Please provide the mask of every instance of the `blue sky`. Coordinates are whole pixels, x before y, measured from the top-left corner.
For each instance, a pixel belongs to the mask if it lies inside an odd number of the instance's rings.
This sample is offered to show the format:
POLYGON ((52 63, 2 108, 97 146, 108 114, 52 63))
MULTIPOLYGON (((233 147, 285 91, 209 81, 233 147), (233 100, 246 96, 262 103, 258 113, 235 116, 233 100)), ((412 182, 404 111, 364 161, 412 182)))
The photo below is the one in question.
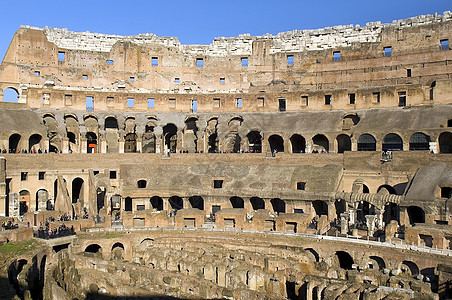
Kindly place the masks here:
POLYGON ((154 33, 160 36, 175 36, 184 44, 209 44, 216 36, 236 36, 241 33, 249 33, 253 35, 261 35, 267 33, 275 34, 279 32, 297 29, 313 29, 337 25, 356 24, 365 25, 366 22, 381 21, 385 23, 422 14, 442 13, 446 10, 452 10, 452 0, 392 0, 364 1, 349 0, 337 1, 327 0, 307 1, 303 0, 293 1, 261 1, 213 0, 207 1, 185 0, 153 1, 149 0, 107 1, 86 0, 70 1, 38 1, 34 0, 12 1, 2 1, 0 21, 0 59, 2 60, 14 33, 21 24, 42 27, 46 26, 67 28, 73 31, 88 31, 102 33, 126 35, 135 35, 141 33, 154 33))

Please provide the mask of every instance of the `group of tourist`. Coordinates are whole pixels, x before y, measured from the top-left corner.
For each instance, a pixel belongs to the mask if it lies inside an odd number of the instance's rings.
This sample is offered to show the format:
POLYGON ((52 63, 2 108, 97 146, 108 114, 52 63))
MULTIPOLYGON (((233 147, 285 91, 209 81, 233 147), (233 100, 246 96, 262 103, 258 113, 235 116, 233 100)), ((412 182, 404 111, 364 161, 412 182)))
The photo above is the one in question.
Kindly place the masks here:
POLYGON ((51 229, 48 222, 46 222, 44 228, 41 223, 38 229, 37 234, 34 235, 38 237, 38 238, 47 239, 49 239, 61 237, 73 235, 75 234, 74 228, 72 225, 69 229, 65 224, 61 224, 58 228, 55 228, 51 229))
POLYGON ((19 224, 15 223, 15 219, 13 218, 11 218, 7 220, 2 223, 2 230, 4 230, 17 229, 19 224))

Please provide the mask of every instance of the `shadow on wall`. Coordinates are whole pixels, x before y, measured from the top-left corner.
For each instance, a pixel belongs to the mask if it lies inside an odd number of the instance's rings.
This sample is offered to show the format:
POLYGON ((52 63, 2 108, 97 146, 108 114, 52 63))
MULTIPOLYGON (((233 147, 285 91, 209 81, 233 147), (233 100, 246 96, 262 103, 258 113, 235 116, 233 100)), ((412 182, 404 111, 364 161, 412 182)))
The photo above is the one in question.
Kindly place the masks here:
POLYGON ((26 289, 25 288, 21 286, 18 285, 14 287, 13 286, 8 278, 4 277, 0 277, 0 299, 13 299, 16 294, 16 290, 22 291, 26 289))
MULTIPOLYGON (((106 295, 102 295, 95 293, 88 293, 86 296, 86 300, 105 300, 109 299, 118 300, 172 300, 187 299, 185 298, 178 298, 167 296, 148 296, 150 297, 144 296, 113 296, 105 294, 106 295)), ((212 300, 216 300, 214 299, 209 299, 212 300)), ((218 300, 220 299, 219 297, 218 300)))

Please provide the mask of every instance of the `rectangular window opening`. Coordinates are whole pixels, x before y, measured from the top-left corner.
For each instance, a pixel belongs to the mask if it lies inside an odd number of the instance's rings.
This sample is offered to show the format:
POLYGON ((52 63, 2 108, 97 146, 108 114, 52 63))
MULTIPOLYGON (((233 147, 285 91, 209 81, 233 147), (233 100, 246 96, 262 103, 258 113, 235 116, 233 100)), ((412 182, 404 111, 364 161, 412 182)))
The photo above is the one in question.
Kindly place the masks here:
POLYGON ((294 63, 294 56, 292 55, 287 55, 287 65, 293 65, 294 63))
POLYGON ((86 74, 82 75, 82 79, 85 80, 89 79, 88 78, 88 75, 84 75, 86 74))
POLYGON ((50 94, 48 93, 43 93, 42 100, 43 102, 42 103, 46 105, 49 105, 50 103, 50 94))
POLYGON ((220 108, 220 98, 214 98, 213 101, 213 107, 216 108, 220 108))
POLYGON ((248 65, 248 57, 242 57, 241 59, 241 63, 242 67, 247 67, 248 65))
POLYGON ((407 77, 411 77, 412 76, 412 72, 411 69, 407 69, 407 77))
POLYGON ((281 112, 285 112, 286 110, 286 99, 278 99, 279 103, 279 111, 281 112))
POLYGON ((221 189, 223 185, 223 180, 214 180, 214 188, 217 189, 221 189))
POLYGON ((449 41, 448 39, 444 39, 440 41, 441 46, 441 50, 449 50, 449 41))
POLYGON ((258 99, 257 97, 258 103, 258 107, 264 107, 264 98, 263 97, 259 97, 258 99))
POLYGON ((225 78, 223 77, 220 78, 220 83, 225 83, 225 78))
POLYGON ((67 107, 68 106, 72 105, 72 95, 64 95, 64 103, 67 107))
POLYGON ((59 51, 58 54, 58 61, 63 62, 65 61, 65 52, 63 51, 59 51))
POLYGON ((331 105, 332 101, 332 95, 325 95, 325 105, 331 105))
POLYGON ((86 99, 86 111, 94 111, 94 98, 91 96, 87 96, 86 99))
POLYGON ((191 103, 191 109, 192 113, 197 113, 197 100, 192 100, 191 103))
POLYGON ((148 108, 154 108, 155 106, 155 99, 153 98, 148 98, 148 108))
POLYGON ((348 93, 349 99, 349 103, 351 104, 355 104, 355 93, 350 93, 349 95, 348 93))
POLYGON ((398 106, 401 107, 405 107, 407 103, 407 99, 406 92, 404 91, 400 92, 398 92, 399 100, 398 106))
POLYGON ((373 99, 372 99, 374 103, 380 103, 380 92, 373 92, 372 95, 373 99))
POLYGON ((301 105, 304 106, 308 106, 309 104, 309 100, 308 96, 301 96, 301 105))
POLYGON ((137 211, 140 211, 145 210, 145 205, 137 205, 137 211))
POLYGON ((26 181, 28 177, 28 172, 21 172, 21 181, 26 181))
POLYGON ((176 108, 176 99, 174 98, 170 98, 169 101, 169 108, 173 108, 172 109, 176 108))
POLYGON ((40 76, 40 71, 35 71, 34 74, 37 78, 38 77, 40 76))
POLYGON ((392 55, 392 47, 384 47, 384 57, 391 57, 392 55))
POLYGON ((203 58, 197 58, 196 60, 196 64, 198 68, 202 68, 203 66, 203 58))
POLYGON ((294 208, 294 213, 296 214, 300 214, 304 213, 303 209, 299 208, 294 208))
POLYGON ((158 66, 158 57, 152 57, 151 60, 151 66, 158 66))
POLYGON ((108 107, 113 107, 114 105, 114 97, 109 96, 109 97, 106 98, 106 102, 108 107))
POLYGON ((339 51, 334 51, 333 54, 333 61, 341 61, 341 52, 339 51))
POLYGON ((134 106, 134 98, 127 98, 127 107, 129 108, 133 108, 134 106))
POLYGON ((38 175, 38 180, 44 180, 45 178, 45 172, 39 172, 38 175))
POLYGON ((237 108, 241 108, 242 106, 242 98, 237 98, 236 101, 236 106, 237 108))
POLYGON ((297 187, 296 185, 297 190, 305 190, 306 184, 306 182, 297 182, 297 187))
POLYGON ((176 83, 180 83, 180 78, 175 78, 174 81, 176 83))
POLYGON ((106 64, 109 65, 113 65, 114 64, 113 60, 106 60, 106 64))
POLYGON ((110 177, 108 178, 112 179, 116 179, 117 177, 117 171, 110 171, 110 177))
POLYGON ((135 77, 130 77, 129 80, 130 82, 134 82, 135 81, 135 77))

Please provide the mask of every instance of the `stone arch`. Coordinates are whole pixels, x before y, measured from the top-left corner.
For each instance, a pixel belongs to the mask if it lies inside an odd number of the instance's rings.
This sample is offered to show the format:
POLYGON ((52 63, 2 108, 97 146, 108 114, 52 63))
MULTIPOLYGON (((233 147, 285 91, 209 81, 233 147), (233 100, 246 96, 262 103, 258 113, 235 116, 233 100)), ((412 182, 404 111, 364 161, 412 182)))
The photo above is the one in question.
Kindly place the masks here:
POLYGON ((351 140, 349 136, 345 134, 341 134, 336 137, 337 147, 337 153, 343 153, 346 151, 351 151, 351 140))
POLYGON ((29 153, 38 153, 39 150, 41 150, 41 144, 42 136, 39 134, 34 134, 29 137, 29 145, 28 149, 29 153))
POLYGON ((324 201, 320 200, 316 200, 312 202, 312 205, 315 211, 317 216, 325 215, 328 216, 328 204, 324 201))
POLYGON ((241 125, 244 119, 240 116, 235 116, 231 118, 231 119, 228 123, 228 130, 224 138, 223 145, 224 143, 224 150, 227 152, 235 153, 240 152, 241 138, 238 132, 241 125))
POLYGON ((354 261, 352 257, 348 252, 342 251, 336 251, 335 256, 335 257, 337 260, 338 264, 342 269, 351 270, 354 263, 354 261))
POLYGON ((87 145, 87 153, 96 153, 98 149, 97 148, 97 135, 95 132, 91 132, 91 131, 86 133, 87 145))
POLYGON ((194 208, 201 210, 204 210, 204 199, 200 196, 192 196, 188 199, 190 204, 191 205, 193 209, 194 208))
POLYGON ((118 130, 119 128, 118 122, 116 117, 114 116, 108 116, 105 118, 104 129, 107 130, 118 130))
POLYGON ((286 204, 284 201, 279 198, 272 198, 270 202, 272 206, 274 212, 281 213, 286 213, 286 204))
POLYGON ((118 247, 124 250, 125 250, 125 248, 123 244, 124 243, 118 242, 116 242, 112 245, 111 250, 112 252, 113 250, 113 249, 118 247))
POLYGON ((21 135, 16 133, 10 135, 9 140, 9 147, 8 145, 9 151, 7 152, 12 153, 16 153, 19 151, 21 151, 20 147, 21 135))
POLYGON ((183 205, 183 199, 179 196, 173 196, 168 199, 170 205, 173 210, 180 210, 184 208, 183 205))
POLYGON ((440 134, 438 140, 440 153, 452 153, 452 133, 448 132, 444 132, 440 134))
POLYGON ((83 203, 84 199, 84 181, 82 178, 78 177, 72 180, 72 203, 76 203, 81 202, 83 203))
POLYGON ((385 151, 402 151, 403 149, 403 141, 401 137, 397 134, 393 133, 390 133, 384 136, 382 143, 382 150, 385 151))
POLYGON ((355 113, 351 113, 346 115, 342 118, 342 130, 349 130, 360 121, 360 120, 359 116, 355 113))
POLYGON ((303 250, 308 251, 306 252, 310 253, 310 255, 314 262, 320 262, 320 257, 317 251, 316 251, 312 248, 307 248, 303 250))
POLYGON ((7 87, 3 92, 3 102, 7 102, 18 103, 19 101, 19 93, 17 89, 13 87, 7 87))
POLYGON ((357 146, 357 150, 360 151, 376 151, 376 141, 375 137, 370 134, 365 133, 367 134, 362 134, 358 139, 357 146))
POLYGON ((234 196, 230 198, 230 202, 232 207, 235 208, 244 208, 244 201, 241 197, 235 196, 234 196))
POLYGON ((313 151, 314 153, 319 152, 329 152, 329 141, 327 137, 325 135, 321 134, 317 134, 312 138, 313 146, 313 151))
POLYGON ((386 264, 383 258, 382 258, 378 256, 370 256, 369 259, 370 259, 369 266, 370 269, 375 269, 382 270, 386 268, 386 264))
POLYGON ((306 146, 306 141, 304 137, 298 134, 293 134, 290 138, 291 147, 292 153, 301 153, 305 152, 306 146))
POLYGON ((262 137, 259 131, 250 131, 247 135, 246 137, 248 141, 248 147, 249 147, 248 151, 252 153, 261 153, 262 151, 262 137))
POLYGON ((86 253, 102 253, 102 247, 98 244, 91 244, 87 246, 84 251, 86 253))
POLYGON ((415 262, 405 260, 404 261, 400 263, 399 270, 400 268, 401 272, 412 276, 416 276, 419 275, 419 268, 415 262))
POLYGON ((182 150, 188 152, 196 152, 198 151, 197 146, 198 138, 197 131, 198 133, 198 128, 196 122, 198 121, 198 117, 196 116, 188 116, 185 121, 185 126, 183 132, 183 143, 182 150))
POLYGON ((273 153, 278 152, 284 152, 284 141, 282 137, 280 135, 274 134, 269 137, 268 140, 271 152, 273 153))
POLYGON ((219 151, 219 140, 217 132, 218 118, 216 115, 215 117, 211 117, 207 122, 207 125, 205 131, 205 136, 207 144, 207 152, 210 153, 215 153, 219 151))
POLYGON ((27 190, 21 190, 19 193, 19 215, 21 216, 28 212, 30 205, 30 192, 27 190))
POLYGON ((410 223, 412 225, 415 223, 425 223, 425 213, 423 209, 417 206, 409 206, 407 209, 407 211, 410 223))
POLYGON ((386 184, 382 185, 380 185, 377 190, 377 193, 380 194, 397 194, 395 189, 391 186, 386 184))
POLYGON ((125 199, 124 206, 124 210, 127 211, 132 211, 133 209, 133 199, 130 197, 126 197, 125 199))
POLYGON ((169 152, 174 153, 177 151, 177 126, 171 123, 169 123, 163 127, 163 138, 165 147, 169 152))
POLYGON ((123 260, 124 258, 124 254, 125 250, 124 246, 121 242, 117 242, 113 244, 111 250, 111 259, 116 260, 123 260))
POLYGON ((430 136, 427 135, 421 132, 415 132, 410 138, 409 145, 409 149, 410 151, 417 150, 429 150, 430 148, 430 136))
POLYGON ((124 153, 133 153, 137 152, 137 135, 134 133, 127 133, 124 139, 124 153))
POLYGON ((156 151, 155 133, 154 132, 156 125, 153 121, 148 121, 145 127, 145 132, 143 133, 142 140, 142 152, 145 153, 155 153, 156 151))
POLYGON ((262 198, 258 197, 251 197, 250 200, 250 202, 252 206, 253 210, 265 209, 265 202, 262 198))
POLYGON ((163 209, 163 199, 161 197, 157 196, 154 196, 150 198, 151 207, 156 210, 158 211, 162 211, 163 209))
POLYGON ((78 138, 79 140, 79 132, 80 132, 78 120, 76 115, 71 114, 67 114, 64 116, 66 127, 66 133, 67 137, 69 140, 69 152, 79 151, 78 147, 77 146, 79 143, 78 138))
POLYGON ((147 184, 147 180, 143 179, 141 179, 137 181, 137 188, 143 189, 141 188, 146 188, 147 184))

